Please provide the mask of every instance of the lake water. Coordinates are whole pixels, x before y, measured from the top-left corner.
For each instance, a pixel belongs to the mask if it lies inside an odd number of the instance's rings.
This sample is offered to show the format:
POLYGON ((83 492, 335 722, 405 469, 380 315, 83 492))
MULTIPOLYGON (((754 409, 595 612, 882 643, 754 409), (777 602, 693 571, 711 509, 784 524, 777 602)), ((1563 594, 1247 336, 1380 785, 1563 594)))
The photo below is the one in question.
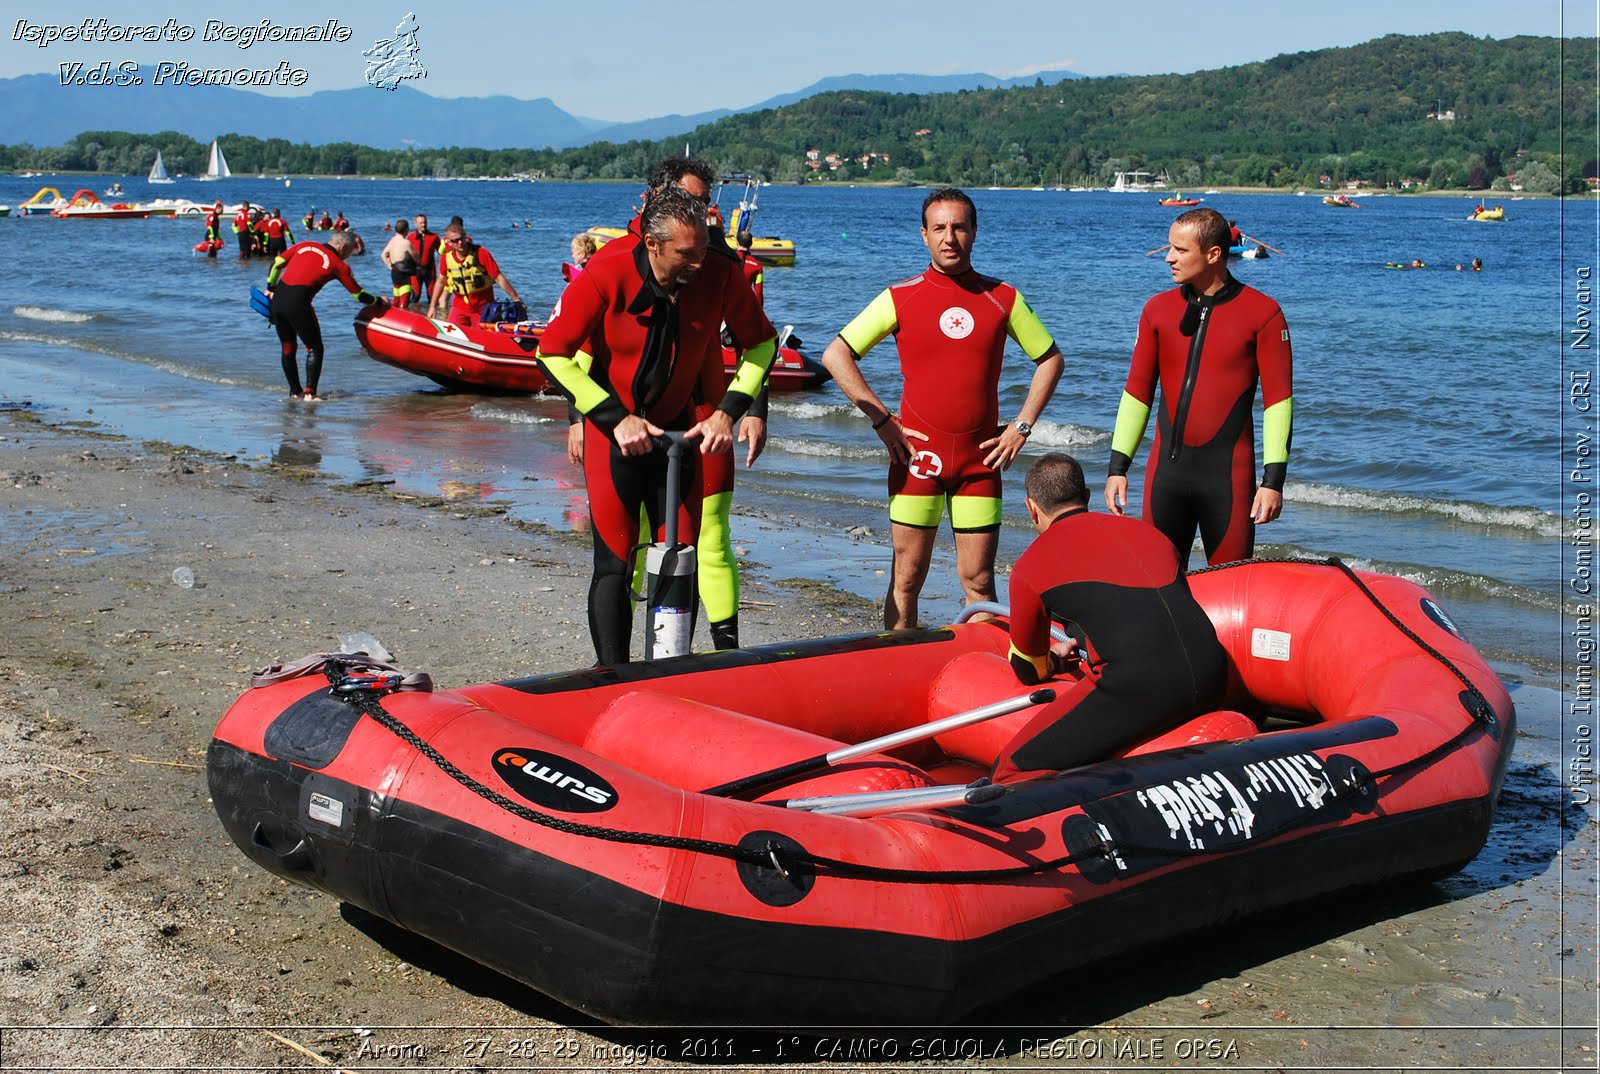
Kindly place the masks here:
MULTIPOLYGON (((1503 199, 1505 223, 1470 223, 1465 199, 1375 197, 1350 210, 1324 206, 1318 196, 1209 194, 1204 200, 1285 255, 1235 263, 1235 275, 1279 300, 1295 335, 1295 432, 1283 518, 1258 533, 1258 555, 1336 555, 1426 584, 1507 678, 1558 687, 1562 657, 1563 545, 1561 423, 1565 405, 1561 262, 1593 264, 1593 227, 1564 227, 1561 203, 1503 199), (1425 271, 1390 271, 1384 262, 1423 259, 1425 271), (1482 273, 1454 271, 1481 256, 1482 273)), ((357 306, 335 285, 317 301, 328 345, 321 406, 286 401, 274 332, 247 306, 248 287, 264 281, 266 263, 192 254, 204 228, 200 220, 86 221, 0 219, 8 288, 0 308, 0 404, 28 403, 52 420, 92 420, 112 432, 319 468, 342 478, 385 478, 414 493, 511 502, 514 516, 558 526, 582 524, 582 478, 564 459, 565 405, 560 400, 457 395, 365 357, 347 325, 357 306)), ((1139 308, 1170 281, 1155 248, 1175 213, 1146 194, 974 190, 981 215, 975 267, 1016 284, 1060 342, 1068 368, 1028 450, 1066 449, 1083 459, 1098 498, 1139 308)), ((832 387, 774 398, 770 446, 755 470, 740 473, 734 539, 771 578, 821 578, 876 601, 889 565, 882 448, 864 420, 832 387)), ((296 228, 308 205, 346 213, 372 252, 352 263, 359 281, 384 293, 383 222, 425 211, 438 229, 454 213, 495 256, 533 311, 555 303, 570 236, 591 225, 625 223, 638 185, 269 179, 147 186, 139 176, 120 179, 130 198, 177 197, 277 205, 296 228)), ((797 265, 767 270, 767 308, 775 324, 792 324, 812 356, 886 284, 917 274, 928 260, 916 232, 922 190, 770 187, 763 190, 756 232, 795 239, 797 265)), ((960 605, 947 535, 923 597, 926 621, 948 620, 960 605)), ((1002 561, 1013 559, 1030 539, 1017 467, 1008 482, 1002 561)), ((17 205, 47 181, 70 197, 78 177, 0 178, 0 202, 17 205)), ((1024 399, 1031 364, 1012 346, 1002 387, 1003 415, 1024 399)), ((885 342, 862 365, 868 379, 891 399, 897 372, 893 342, 885 342)), ((1585 220, 1594 208, 1572 205, 1567 217, 1585 220)))

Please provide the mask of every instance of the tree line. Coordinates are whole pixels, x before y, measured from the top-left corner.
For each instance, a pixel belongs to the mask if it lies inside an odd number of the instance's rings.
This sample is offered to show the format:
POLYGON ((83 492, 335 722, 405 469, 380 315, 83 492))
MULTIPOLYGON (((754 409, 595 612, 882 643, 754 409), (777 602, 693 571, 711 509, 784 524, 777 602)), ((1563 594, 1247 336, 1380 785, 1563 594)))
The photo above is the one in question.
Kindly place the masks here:
MULTIPOLYGON (((686 134, 697 152, 724 167, 776 181, 893 181, 977 186, 1104 185, 1120 170, 1164 171, 1175 185, 1315 186, 1359 181, 1382 187, 1505 189, 1513 177, 1527 191, 1573 193, 1600 170, 1593 154, 1563 155, 1562 130, 1593 131, 1596 120, 1596 41, 1521 36, 1500 41, 1448 33, 1421 36, 1393 35, 1357 46, 1281 55, 1263 62, 1190 74, 1078 79, 1047 85, 926 95, 849 91, 821 94, 779 109, 729 116, 686 134), (811 149, 843 158, 838 169, 811 169, 805 156, 811 149)), ((371 175, 422 178, 528 175, 559 180, 642 180, 657 158, 680 149, 685 137, 565 149, 378 149, 349 142, 312 146, 233 133, 222 138, 231 167, 239 174, 371 175)), ((161 150, 169 173, 200 173, 209 147, 181 134, 89 131, 56 148, 0 144, 0 169, 141 174, 161 150)))

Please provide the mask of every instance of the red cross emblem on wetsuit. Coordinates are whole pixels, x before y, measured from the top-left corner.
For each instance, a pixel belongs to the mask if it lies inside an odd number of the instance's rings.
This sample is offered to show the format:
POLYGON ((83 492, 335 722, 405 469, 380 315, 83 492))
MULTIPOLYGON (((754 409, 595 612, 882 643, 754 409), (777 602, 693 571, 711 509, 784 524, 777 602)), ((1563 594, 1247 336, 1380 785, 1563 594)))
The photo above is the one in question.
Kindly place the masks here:
POLYGON ((943 469, 942 459, 935 453, 928 451, 920 451, 912 458, 908 465, 909 472, 916 477, 926 479, 939 477, 943 469))

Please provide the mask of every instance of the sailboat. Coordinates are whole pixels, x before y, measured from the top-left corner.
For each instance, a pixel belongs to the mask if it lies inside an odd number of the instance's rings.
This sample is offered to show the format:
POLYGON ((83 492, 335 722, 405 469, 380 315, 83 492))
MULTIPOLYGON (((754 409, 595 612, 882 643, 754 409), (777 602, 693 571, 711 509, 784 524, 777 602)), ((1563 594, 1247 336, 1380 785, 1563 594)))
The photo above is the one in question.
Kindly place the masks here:
POLYGON ((153 184, 169 184, 175 181, 169 177, 164 165, 161 152, 159 151, 147 178, 147 182, 153 184))
POLYGON ((202 181, 231 178, 231 172, 223 155, 218 141, 214 140, 211 144, 208 165, 205 173, 199 177, 202 181))

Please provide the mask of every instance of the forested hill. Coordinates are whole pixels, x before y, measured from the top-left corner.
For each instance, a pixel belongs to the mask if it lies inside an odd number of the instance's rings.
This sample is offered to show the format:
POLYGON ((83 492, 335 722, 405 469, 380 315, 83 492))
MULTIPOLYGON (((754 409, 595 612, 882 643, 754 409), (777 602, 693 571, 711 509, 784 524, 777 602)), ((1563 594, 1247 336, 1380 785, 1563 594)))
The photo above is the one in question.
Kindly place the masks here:
MULTIPOLYGON (((1595 41, 1521 37, 1498 41, 1448 33, 1428 36, 1388 36, 1359 46, 1283 55, 1263 62, 1190 74, 1089 79, 1035 87, 922 96, 846 92, 826 94, 774 111, 727 117, 694 133, 695 150, 728 161, 779 171, 810 148, 850 156, 855 177, 864 153, 889 154, 891 171, 906 168, 917 178, 1000 185, 1106 180, 1117 167, 1168 171, 1178 183, 1313 184, 1320 175, 1393 183, 1413 176, 1456 187, 1516 170, 1519 149, 1554 163, 1563 108, 1569 133, 1595 129, 1595 41)), ((1576 140, 1593 156, 1592 136, 1576 140)))
MULTIPOLYGON (((597 144, 566 150, 435 149, 387 151, 346 144, 311 147, 228 134, 224 139, 234 172, 472 176, 532 173, 555 179, 641 179, 658 156, 681 151, 684 141, 726 170, 748 171, 781 181, 895 180, 975 185, 1106 184, 1117 169, 1167 172, 1175 185, 1317 185, 1320 181, 1478 188, 1515 181, 1531 191, 1576 190, 1595 172, 1596 60, 1596 40, 1525 37, 1496 40, 1448 33, 1424 36, 1389 36, 1357 46, 1283 55, 1262 62, 1189 74, 1078 79, 1020 87, 922 95, 840 90, 783 107, 723 118, 671 140, 597 144), (1570 152, 1560 155, 1563 112, 1570 152)), ((162 148, 169 162, 198 157, 202 148, 181 134, 86 133, 58 148, 0 147, 0 167, 140 173, 162 148)))

